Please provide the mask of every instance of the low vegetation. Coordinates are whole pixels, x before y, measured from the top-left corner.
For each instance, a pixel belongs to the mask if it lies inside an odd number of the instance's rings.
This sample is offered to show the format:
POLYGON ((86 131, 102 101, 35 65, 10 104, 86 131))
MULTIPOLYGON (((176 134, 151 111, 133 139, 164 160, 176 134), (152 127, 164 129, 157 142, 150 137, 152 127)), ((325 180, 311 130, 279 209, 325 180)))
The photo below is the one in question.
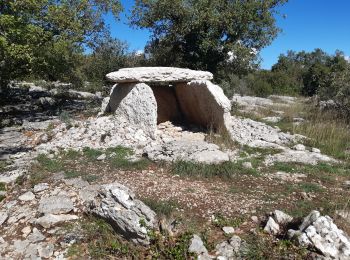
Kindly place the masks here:
POLYGON ((177 202, 173 200, 162 201, 156 200, 158 199, 147 198, 143 198, 142 201, 148 206, 155 212, 156 212, 158 216, 163 217, 169 218, 173 213, 179 206, 177 202))
MULTIPOLYGON (((143 158, 135 160, 129 157, 133 155, 132 149, 119 146, 114 148, 110 148, 106 150, 99 150, 86 147, 81 152, 73 150, 62 151, 56 156, 41 154, 36 158, 37 162, 32 167, 30 178, 30 184, 33 186, 51 177, 56 173, 62 173, 65 179, 81 177, 83 179, 89 182, 93 182, 98 180, 99 176, 88 172, 78 165, 93 164, 97 164, 107 163, 110 168, 122 170, 138 170, 147 169, 151 163, 149 160, 143 158), (102 155, 106 155, 106 159, 102 161, 97 158, 102 155)), ((23 176, 17 180, 17 184, 22 184, 26 181, 23 176)))
POLYGON ((87 252, 90 257, 94 259, 106 259, 119 257, 121 258, 126 257, 136 259, 140 256, 137 249, 133 244, 127 242, 117 235, 111 226, 103 220, 89 216, 75 224, 67 225, 67 230, 74 230, 84 238, 70 247, 66 256, 72 259, 82 259, 87 252))
POLYGON ((215 165, 211 164, 211 165, 203 163, 198 163, 183 161, 176 161, 170 166, 170 170, 172 174, 181 176, 194 177, 198 177, 211 178, 215 177, 219 178, 228 179, 232 178, 237 175, 242 174, 251 175, 255 176, 259 174, 255 169, 251 169, 243 167, 242 162, 225 162, 221 164, 215 165))

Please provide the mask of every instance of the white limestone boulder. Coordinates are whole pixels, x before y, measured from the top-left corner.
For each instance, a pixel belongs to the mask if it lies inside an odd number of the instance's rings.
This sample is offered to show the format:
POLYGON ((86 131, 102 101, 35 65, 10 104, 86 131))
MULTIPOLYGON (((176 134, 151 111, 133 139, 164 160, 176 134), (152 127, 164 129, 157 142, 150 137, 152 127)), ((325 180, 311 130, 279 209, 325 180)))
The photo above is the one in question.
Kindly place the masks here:
POLYGON ((122 83, 153 82, 153 83, 160 82, 188 82, 192 80, 209 80, 213 79, 213 74, 209 72, 186 69, 171 67, 138 67, 134 68, 124 68, 119 70, 115 72, 112 72, 106 75, 107 80, 118 83, 122 83))
POLYGON ((147 85, 143 83, 134 84, 133 83, 129 84, 124 84, 121 88, 119 85, 115 85, 112 90, 110 97, 109 102, 105 111, 115 113, 116 119, 124 122, 128 122, 132 126, 136 126, 141 129, 151 137, 154 137, 157 125, 157 105, 155 97, 151 88, 147 85))
POLYGON ((230 116, 231 104, 229 100, 225 95, 222 89, 217 85, 215 85, 209 81, 205 80, 197 80, 184 84, 185 83, 177 84, 175 88, 177 97, 181 110, 187 121, 199 125, 206 127, 212 127, 216 129, 226 129, 226 118, 230 116))

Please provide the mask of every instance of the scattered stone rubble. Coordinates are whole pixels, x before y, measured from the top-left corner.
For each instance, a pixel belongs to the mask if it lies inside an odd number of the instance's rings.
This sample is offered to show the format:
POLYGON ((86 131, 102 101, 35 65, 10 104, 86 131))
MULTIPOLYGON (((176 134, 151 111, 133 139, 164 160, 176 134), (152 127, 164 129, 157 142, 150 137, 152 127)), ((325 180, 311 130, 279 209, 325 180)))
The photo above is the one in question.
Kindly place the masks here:
MULTIPOLYGON (((287 233, 287 237, 302 246, 315 250, 328 259, 350 259, 350 241, 348 236, 334 224, 333 220, 328 216, 321 216, 320 212, 314 210, 306 217, 304 219, 297 230, 289 229, 287 233)), ((273 235, 284 235, 280 233, 286 230, 280 227, 286 227, 287 226, 294 221, 292 217, 280 211, 276 210, 269 218, 264 228, 265 231, 273 235)))
POLYGON ((41 183, 29 191, 23 193, 16 199, 6 201, 0 211, 0 258, 8 259, 47 258, 54 257, 58 259, 63 259, 67 249, 75 241, 59 242, 65 239, 66 232, 60 232, 63 223, 79 220, 84 213, 93 214, 104 219, 113 225, 116 231, 127 239, 146 246, 149 242, 148 231, 158 228, 156 214, 142 202, 136 199, 134 193, 124 186, 118 183, 102 185, 91 185, 79 178, 58 181, 51 184, 41 183), (12 236, 16 235, 15 241, 12 236), (16 233, 20 230, 22 234, 16 233))
POLYGON ((208 251, 204 245, 203 241, 201 239, 198 235, 193 235, 190 245, 189 250, 190 253, 194 253, 198 258, 196 259, 203 260, 216 259, 220 260, 229 259, 245 259, 244 257, 247 252, 248 248, 246 242, 236 235, 234 235, 228 240, 223 241, 215 246, 215 253, 209 255, 208 251))

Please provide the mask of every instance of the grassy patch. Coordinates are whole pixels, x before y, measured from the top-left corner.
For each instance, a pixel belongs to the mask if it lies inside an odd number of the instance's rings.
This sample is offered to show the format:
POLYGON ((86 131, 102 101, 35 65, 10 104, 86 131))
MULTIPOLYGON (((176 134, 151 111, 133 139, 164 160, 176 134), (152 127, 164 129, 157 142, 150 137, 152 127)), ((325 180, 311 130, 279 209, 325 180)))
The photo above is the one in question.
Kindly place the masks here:
POLYGON ((0 191, 6 191, 6 183, 0 182, 0 191))
POLYGON ((346 163, 333 164, 333 165, 326 163, 320 163, 316 165, 310 165, 306 164, 294 163, 275 162, 275 164, 265 170, 270 172, 275 171, 281 171, 289 173, 303 173, 327 183, 334 183, 337 176, 350 176, 350 164, 346 163))
POLYGON ((294 217, 302 217, 302 218, 308 215, 311 211, 316 209, 316 207, 315 202, 307 200, 301 200, 297 201, 293 208, 287 213, 289 213, 294 217))
POLYGON ((159 217, 159 215, 161 216, 170 217, 171 215, 178 206, 177 202, 173 201, 174 200, 162 201, 158 201, 154 199, 148 198, 146 198, 142 200, 145 204, 149 206, 152 210, 156 212, 159 217))
POLYGON ((79 177, 83 174, 80 173, 75 171, 66 171, 64 174, 66 179, 71 179, 79 177))
POLYGON ((87 147, 84 147, 83 150, 83 155, 89 159, 95 160, 104 153, 103 152, 103 151, 87 147))
POLYGON ((142 158, 138 160, 133 161, 128 158, 129 157, 133 155, 133 151, 131 149, 119 146, 118 147, 112 148, 106 150, 106 153, 109 158, 108 161, 111 166, 118 169, 129 170, 140 170, 148 168, 151 163, 148 159, 144 158, 142 158))
POLYGON ((238 227, 244 222, 242 218, 229 218, 225 217, 219 213, 215 214, 214 213, 214 217, 213 221, 212 221, 214 225, 220 228, 228 226, 231 227, 238 227))
POLYGON ((151 256, 151 259, 171 259, 175 260, 190 259, 195 259, 193 254, 188 252, 189 245, 191 240, 193 236, 192 233, 186 232, 177 237, 172 239, 168 237, 162 238, 161 236, 157 235, 153 237, 149 252, 151 256))
POLYGON ((321 192, 325 190, 317 184, 315 183, 313 183, 303 182, 298 185, 300 189, 304 191, 305 192, 309 193, 310 192, 321 192))
POLYGON ((6 166, 7 168, 8 164, 6 161, 2 161, 1 159, 0 164, 0 173, 2 173, 6 171, 6 166))
POLYGON ((265 156, 269 155, 273 155, 281 152, 282 150, 274 148, 265 148, 255 147, 251 147, 247 145, 244 145, 241 150, 240 153, 240 157, 246 157, 250 155, 254 155, 258 158, 265 158, 265 156))
POLYGON ((99 177, 95 175, 89 174, 83 172, 71 170, 67 170, 69 171, 65 171, 64 175, 65 179, 71 179, 80 177, 84 180, 90 183, 95 181, 98 180, 99 177))
POLYGON ((62 155, 62 159, 65 160, 75 160, 79 159, 82 155, 80 152, 75 150, 70 149, 68 150, 63 152, 62 155))
POLYGON ((40 154, 36 159, 41 167, 45 170, 53 173, 58 172, 63 170, 63 165, 61 161, 55 159, 51 159, 47 157, 48 156, 44 154, 40 154))
POLYGON ((242 162, 225 162, 221 164, 215 165, 211 165, 200 163, 196 163, 184 161, 177 161, 170 166, 171 172, 176 175, 182 176, 199 177, 210 178, 214 177, 225 178, 231 178, 238 174, 244 174, 256 176, 259 175, 256 169, 247 169, 242 166, 242 162))
MULTIPOLYGON (((56 173, 64 170, 64 166, 63 162, 57 159, 52 159, 48 158, 46 154, 40 154, 36 159, 38 163, 33 165, 31 169, 31 174, 29 178, 31 186, 33 186, 41 182, 42 182, 50 176, 50 173, 56 173)), ((21 177, 16 179, 16 184, 21 185, 23 185, 25 181, 25 177, 21 177)))
POLYGON ((275 241, 271 236, 259 231, 255 234, 251 234, 243 238, 247 241, 247 248, 243 253, 244 259, 254 260, 273 259, 306 259, 308 253, 307 249, 299 246, 294 245, 291 241, 287 240, 279 240, 275 241))
POLYGON ((93 259, 104 259, 127 258, 137 259, 138 253, 135 247, 134 248, 131 244, 124 241, 118 236, 116 234, 111 226, 103 220, 91 217, 89 217, 79 222, 83 240, 71 247, 69 249, 66 256, 75 259, 82 259, 86 258, 82 255, 87 251, 89 256, 93 259))
POLYGON ((282 121, 277 124, 283 131, 289 131, 295 134, 300 134, 311 138, 306 141, 307 146, 320 148, 323 153, 333 156, 333 157, 345 160, 350 160, 350 154, 346 152, 350 147, 350 128, 348 124, 342 120, 335 117, 333 113, 322 112, 312 104, 295 103, 296 104, 283 108, 284 113, 282 121), (301 117, 307 120, 306 121, 298 125, 293 124, 293 119, 296 117, 301 117))

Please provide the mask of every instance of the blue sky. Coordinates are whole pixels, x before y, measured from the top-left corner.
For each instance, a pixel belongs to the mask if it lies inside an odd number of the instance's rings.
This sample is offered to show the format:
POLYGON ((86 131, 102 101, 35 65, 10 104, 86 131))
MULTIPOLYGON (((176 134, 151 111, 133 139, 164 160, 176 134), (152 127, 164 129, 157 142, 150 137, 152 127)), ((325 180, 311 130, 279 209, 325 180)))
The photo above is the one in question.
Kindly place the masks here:
MULTIPOLYGON (((277 24, 283 30, 271 45, 261 51, 262 62, 261 67, 268 69, 277 61, 279 54, 284 53, 289 49, 299 51, 303 50, 310 51, 316 48, 320 48, 329 53, 333 53, 338 49, 344 51, 346 55, 350 55, 350 0, 290 0, 287 4, 280 8, 280 13, 285 14, 286 18, 282 18, 281 14, 277 18, 277 24)), ((130 51, 143 49, 150 35, 148 31, 130 28, 127 24, 126 16, 128 15, 129 11, 133 4, 134 0, 122 0, 125 11, 121 16, 121 20, 117 22, 113 19, 111 15, 106 16, 106 21, 109 25, 113 36, 125 41, 129 44, 130 51)))

